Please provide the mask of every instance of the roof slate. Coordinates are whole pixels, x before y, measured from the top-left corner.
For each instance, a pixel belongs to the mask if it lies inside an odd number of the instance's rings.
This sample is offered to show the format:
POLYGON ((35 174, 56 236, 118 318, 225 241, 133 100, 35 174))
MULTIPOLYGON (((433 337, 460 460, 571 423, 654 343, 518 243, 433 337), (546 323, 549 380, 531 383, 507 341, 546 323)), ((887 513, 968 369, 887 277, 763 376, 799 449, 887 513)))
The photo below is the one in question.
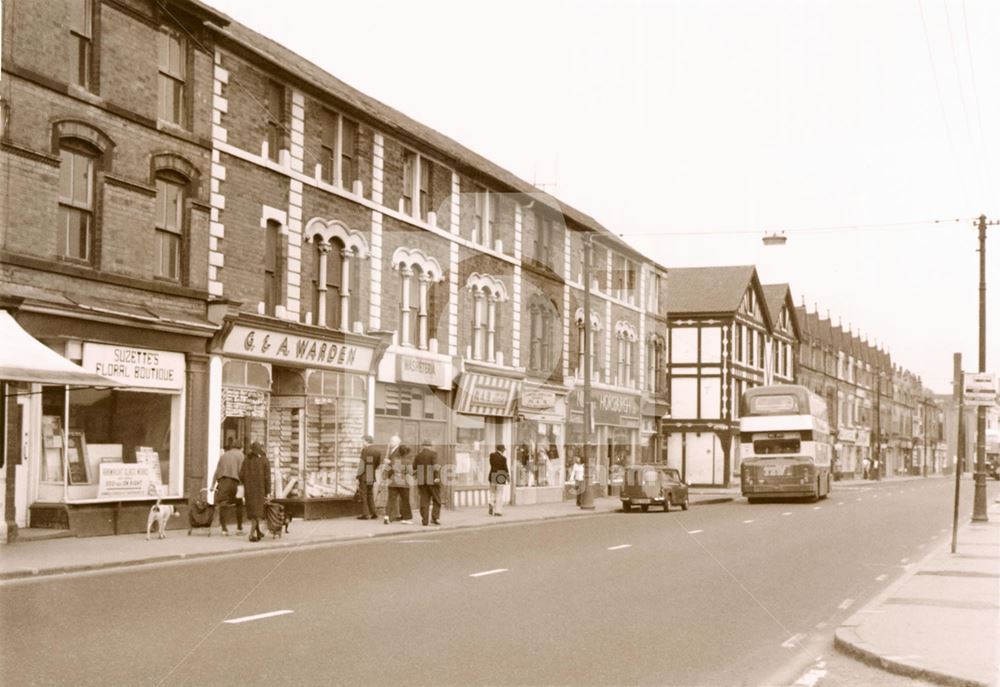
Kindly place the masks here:
POLYGON ((737 310, 748 287, 755 274, 755 268, 751 265, 738 266, 701 267, 691 268, 667 268, 668 290, 667 309, 668 315, 702 313, 732 313, 737 310))

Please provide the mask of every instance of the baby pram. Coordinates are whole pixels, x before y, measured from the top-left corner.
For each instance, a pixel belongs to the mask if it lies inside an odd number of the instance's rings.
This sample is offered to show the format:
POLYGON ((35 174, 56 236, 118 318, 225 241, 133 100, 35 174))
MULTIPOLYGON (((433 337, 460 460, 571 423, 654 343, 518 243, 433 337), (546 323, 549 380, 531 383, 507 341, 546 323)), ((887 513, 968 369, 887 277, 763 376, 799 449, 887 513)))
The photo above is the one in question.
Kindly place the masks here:
POLYGON ((197 494, 192 496, 189 500, 188 506, 189 526, 188 535, 190 536, 194 528, 207 528, 209 537, 211 534, 211 528, 214 515, 214 506, 208 502, 208 488, 202 488, 197 494))

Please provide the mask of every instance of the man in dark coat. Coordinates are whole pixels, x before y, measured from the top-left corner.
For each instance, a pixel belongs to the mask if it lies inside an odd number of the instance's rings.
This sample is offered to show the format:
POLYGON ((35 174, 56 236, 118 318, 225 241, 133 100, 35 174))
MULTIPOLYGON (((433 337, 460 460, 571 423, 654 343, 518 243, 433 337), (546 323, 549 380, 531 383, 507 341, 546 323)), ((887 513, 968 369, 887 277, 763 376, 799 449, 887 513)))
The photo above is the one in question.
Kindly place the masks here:
POLYGON ((400 515, 399 521, 404 524, 412 524, 412 512, 410 502, 410 494, 412 482, 412 458, 409 447, 401 444, 400 438, 395 435, 390 438, 389 449, 385 460, 391 463, 391 472, 389 486, 389 500, 386 513, 392 519, 398 507, 400 515))
POLYGON ((363 438, 363 448, 361 452, 357 473, 358 490, 361 498, 362 514, 357 517, 363 520, 376 518, 376 513, 373 489, 375 481, 375 474, 381 462, 381 452, 373 444, 373 437, 366 434, 363 438))
POLYGON ((247 518, 252 522, 250 537, 250 541, 258 541, 264 537, 260 529, 260 520, 265 517, 265 502, 269 497, 271 489, 271 473, 270 466, 262 445, 258 442, 254 442, 240 469, 239 477, 244 486, 244 494, 247 518))
POLYGON ((421 449, 414 459, 414 470, 420 498, 419 505, 423 526, 429 525, 428 517, 430 509, 430 522, 436 525, 440 524, 439 520, 441 507, 440 491, 441 487, 441 466, 437 454, 432 448, 430 441, 424 441, 421 445, 421 449), (432 502, 433 508, 429 508, 432 502))
POLYGON ((507 458, 504 454, 505 448, 504 444, 496 444, 496 450, 489 455, 490 464, 489 481, 489 515, 502 516, 503 501, 506 501, 507 488, 510 478, 507 458))

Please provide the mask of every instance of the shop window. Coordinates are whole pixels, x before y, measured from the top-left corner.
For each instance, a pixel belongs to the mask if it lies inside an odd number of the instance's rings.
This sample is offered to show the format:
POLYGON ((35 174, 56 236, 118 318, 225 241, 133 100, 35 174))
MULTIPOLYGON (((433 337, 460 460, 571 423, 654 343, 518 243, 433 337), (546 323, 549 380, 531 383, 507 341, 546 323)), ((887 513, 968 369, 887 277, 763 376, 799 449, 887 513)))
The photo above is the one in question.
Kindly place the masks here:
POLYGON ((163 495, 181 496, 182 492, 181 465, 181 394, 123 390, 77 389, 69 391, 68 417, 64 405, 66 391, 64 387, 42 387, 42 440, 43 454, 41 481, 48 484, 66 485, 70 500, 99 498, 101 465, 107 463, 149 465, 147 474, 163 495), (64 451, 62 434, 65 427, 70 440, 64 451))
POLYGON ((69 0, 69 40, 70 44, 68 50, 70 58, 69 73, 69 83, 90 90, 92 85, 93 39, 93 0, 69 0))
POLYGON ((514 471, 514 484, 519 487, 535 487, 558 486, 562 483, 560 477, 563 473, 563 460, 560 450, 561 438, 563 426, 559 424, 553 424, 526 419, 516 424, 516 442, 511 466, 514 471))
POLYGON ((157 256, 156 267, 156 276, 173 280, 179 280, 181 275, 182 248, 184 227, 184 179, 164 173, 156 178, 156 201, 155 240, 157 256))
POLYGON ((86 144, 73 140, 67 140, 60 143, 60 176, 59 199, 58 249, 60 257, 83 261, 92 261, 95 222, 94 213, 94 200, 95 170, 97 155, 96 151, 86 144))
POLYGON ((158 104, 158 116, 160 120, 183 126, 184 124, 186 65, 186 44, 184 38, 171 29, 162 28, 157 37, 159 71, 158 76, 159 99, 158 104))

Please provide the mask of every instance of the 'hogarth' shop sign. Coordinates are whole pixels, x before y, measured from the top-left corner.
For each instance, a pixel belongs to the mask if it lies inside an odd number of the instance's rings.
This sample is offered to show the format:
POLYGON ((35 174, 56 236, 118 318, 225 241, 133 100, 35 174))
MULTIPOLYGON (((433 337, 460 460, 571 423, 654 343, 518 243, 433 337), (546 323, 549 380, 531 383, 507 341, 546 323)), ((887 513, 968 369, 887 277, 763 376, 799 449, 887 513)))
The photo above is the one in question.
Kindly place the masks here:
MULTIPOLYGON (((594 389, 592 395, 594 422, 598 424, 609 425, 627 425, 638 419, 640 412, 639 398, 633 396, 594 389)), ((583 390, 578 390, 573 393, 573 400, 572 405, 575 410, 583 410, 583 390)))
POLYGON ((370 370, 374 349, 346 342, 325 340, 321 338, 281 332, 274 332, 254 327, 235 325, 225 340, 222 350, 228 355, 250 358, 280 364, 285 363, 320 368, 366 372, 370 370))

